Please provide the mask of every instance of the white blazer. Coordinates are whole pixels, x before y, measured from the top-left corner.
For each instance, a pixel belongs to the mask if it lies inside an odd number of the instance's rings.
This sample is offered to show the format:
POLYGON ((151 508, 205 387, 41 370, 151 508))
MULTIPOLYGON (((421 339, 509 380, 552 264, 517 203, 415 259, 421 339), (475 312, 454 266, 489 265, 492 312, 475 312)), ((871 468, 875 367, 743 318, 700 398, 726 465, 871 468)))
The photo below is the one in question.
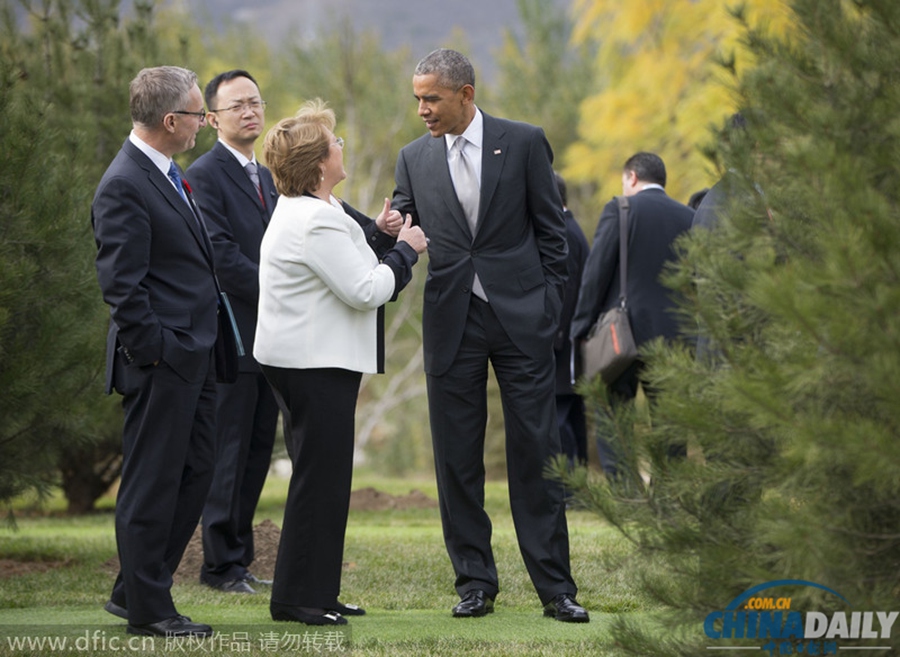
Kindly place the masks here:
POLYGON ((390 267, 381 263, 368 245, 361 227, 343 211, 324 201, 310 196, 292 197, 280 196, 261 244, 259 272, 260 291, 258 319, 253 354, 259 363, 277 367, 298 369, 319 368, 338 368, 367 373, 377 372, 377 309, 392 297, 395 284, 394 274, 390 267))

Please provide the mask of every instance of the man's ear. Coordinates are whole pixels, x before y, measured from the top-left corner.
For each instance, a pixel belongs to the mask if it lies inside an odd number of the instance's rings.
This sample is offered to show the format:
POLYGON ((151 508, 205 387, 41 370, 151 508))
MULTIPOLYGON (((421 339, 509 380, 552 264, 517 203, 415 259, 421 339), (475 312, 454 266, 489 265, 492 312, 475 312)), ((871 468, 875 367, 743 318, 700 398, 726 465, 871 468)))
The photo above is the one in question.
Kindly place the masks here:
POLYGON ((474 102, 475 92, 474 86, 467 84, 460 88, 464 99, 469 103, 474 102))

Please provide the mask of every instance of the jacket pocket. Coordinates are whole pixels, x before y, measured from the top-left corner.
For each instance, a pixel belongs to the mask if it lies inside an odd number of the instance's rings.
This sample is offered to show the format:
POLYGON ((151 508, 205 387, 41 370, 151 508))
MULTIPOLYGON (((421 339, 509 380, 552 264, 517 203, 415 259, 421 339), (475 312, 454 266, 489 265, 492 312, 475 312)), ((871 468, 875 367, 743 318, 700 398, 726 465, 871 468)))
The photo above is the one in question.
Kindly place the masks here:
POLYGON ((540 265, 525 270, 519 273, 518 279, 523 291, 528 291, 545 284, 543 269, 540 265))
POLYGON ((192 325, 192 320, 190 312, 179 309, 156 309, 157 316, 162 324, 167 327, 174 328, 190 328, 192 325))

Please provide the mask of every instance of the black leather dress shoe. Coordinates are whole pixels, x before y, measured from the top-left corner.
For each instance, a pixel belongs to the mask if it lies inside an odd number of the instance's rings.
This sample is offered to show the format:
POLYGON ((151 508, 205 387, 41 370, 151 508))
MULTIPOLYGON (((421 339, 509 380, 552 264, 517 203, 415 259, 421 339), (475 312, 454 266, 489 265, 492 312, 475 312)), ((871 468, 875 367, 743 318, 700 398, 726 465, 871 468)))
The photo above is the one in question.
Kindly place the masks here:
POLYGON ((464 595, 459 603, 451 610, 454 617, 480 617, 485 615, 494 611, 494 599, 487 595, 485 591, 478 589, 474 589, 469 591, 464 595))
POLYGON ((251 573, 248 573, 241 579, 251 585, 264 586, 273 586, 273 580, 268 580, 260 579, 251 573))
POLYGON ((310 625, 345 625, 349 621, 340 614, 336 612, 328 610, 311 610, 302 608, 283 605, 276 603, 270 603, 270 612, 273 620, 278 621, 298 622, 310 625))
POLYGON ((213 635, 213 630, 209 625, 191 622, 188 618, 179 615, 159 622, 141 625, 129 624, 126 629, 131 634, 170 637, 186 636, 207 637, 213 635))
POLYGON ((555 597, 544 607, 543 612, 544 616, 552 617, 561 622, 584 623, 589 622, 589 616, 587 611, 582 607, 576 603, 574 597, 568 594, 560 594, 555 597))
POLYGON ((104 610, 111 614, 112 614, 127 621, 128 618, 127 609, 123 606, 117 604, 111 600, 108 600, 104 606, 104 610))
MULTIPOLYGON (((111 600, 108 600, 104 606, 104 610, 114 615, 127 621, 128 617, 127 608, 117 604, 111 600)), ((191 621, 190 617, 180 616, 179 617, 189 622, 191 621)))
POLYGON ((343 604, 339 602, 332 608, 328 611, 333 611, 343 616, 361 616, 367 614, 364 608, 351 604, 343 604))
POLYGON ((239 579, 235 580, 230 580, 219 584, 213 587, 221 591, 229 593, 235 593, 254 594, 257 592, 243 579, 239 579))

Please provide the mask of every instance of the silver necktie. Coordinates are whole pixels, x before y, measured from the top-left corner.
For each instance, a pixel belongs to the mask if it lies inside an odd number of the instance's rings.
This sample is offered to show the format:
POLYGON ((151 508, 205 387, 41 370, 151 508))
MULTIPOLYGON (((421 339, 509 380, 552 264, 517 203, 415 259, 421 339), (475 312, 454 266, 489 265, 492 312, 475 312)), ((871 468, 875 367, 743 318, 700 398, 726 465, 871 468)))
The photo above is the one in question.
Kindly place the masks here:
MULTIPOLYGON (((475 174, 471 163, 465 153, 466 139, 462 135, 458 136, 451 149, 450 164, 452 168, 453 180, 458 199, 466 217, 474 241, 476 233, 480 199, 480 183, 475 174)), ((472 286, 473 293, 482 300, 487 301, 487 296, 476 272, 472 286)))
POLYGON ((251 180, 257 192, 260 201, 264 203, 264 201, 261 189, 257 165, 251 161, 246 164, 244 168, 251 180))

